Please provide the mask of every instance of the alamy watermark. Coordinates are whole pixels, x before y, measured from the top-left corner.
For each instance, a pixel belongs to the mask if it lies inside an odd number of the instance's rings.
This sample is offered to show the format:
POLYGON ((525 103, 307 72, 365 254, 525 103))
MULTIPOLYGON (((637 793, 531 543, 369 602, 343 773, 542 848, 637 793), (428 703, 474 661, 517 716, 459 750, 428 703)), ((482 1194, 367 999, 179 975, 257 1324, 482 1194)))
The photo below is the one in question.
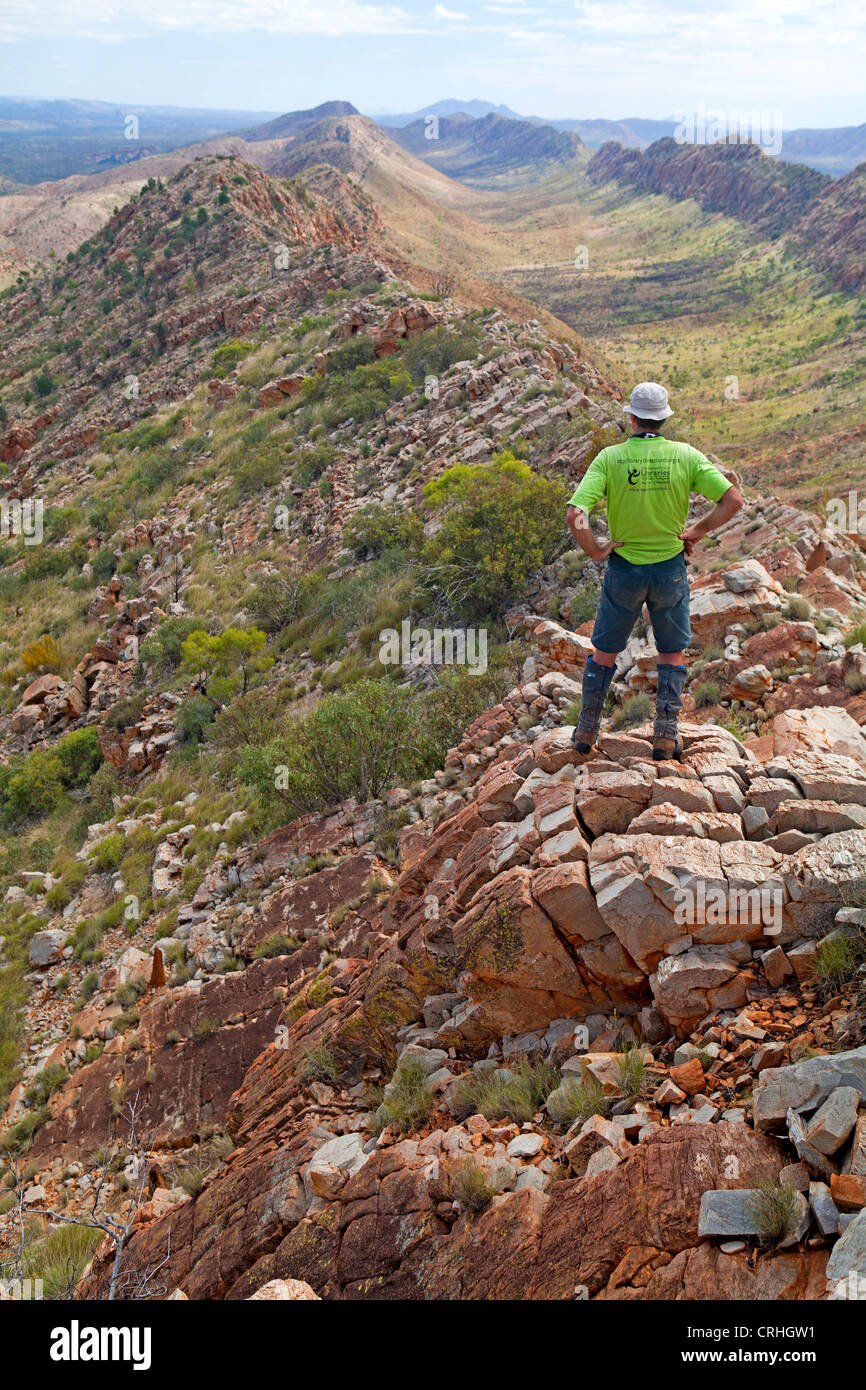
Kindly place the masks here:
POLYGON ((756 144, 766 153, 777 156, 781 153, 783 136, 781 111, 777 109, 728 109, 708 107, 699 102, 693 111, 680 109, 674 114, 677 124, 673 137, 676 143, 704 145, 723 144, 756 144))
POLYGON ((455 665, 465 666, 471 675, 481 675, 487 670, 487 630, 470 628, 413 628, 408 620, 403 620, 400 632, 393 628, 383 629, 379 635, 380 646, 379 660, 382 665, 406 666, 419 664, 436 666, 455 665))
POLYGON ((726 888, 721 885, 698 880, 696 887, 678 889, 675 895, 674 921, 681 925, 723 925, 727 924, 761 926, 765 936, 779 935, 782 928, 782 913, 784 905, 784 890, 765 886, 752 888, 726 888))
POLYGON ((826 514, 828 522, 840 530, 853 534, 866 535, 866 495, 861 496, 856 490, 849 490, 846 498, 833 497, 826 504, 826 514))
POLYGON ((44 1287, 42 1278, 33 1278, 0 1279, 0 1287, 6 1297, 15 1301, 38 1301, 44 1299, 44 1287))
POLYGON ((828 1300, 839 1301, 866 1301, 866 1276, 852 1268, 845 1276, 833 1282, 827 1295, 828 1300))
POLYGON ((22 499, 0 500, 0 539, 5 540, 11 536, 23 538, 25 545, 39 545, 43 539, 43 515, 44 509, 42 499, 22 499))

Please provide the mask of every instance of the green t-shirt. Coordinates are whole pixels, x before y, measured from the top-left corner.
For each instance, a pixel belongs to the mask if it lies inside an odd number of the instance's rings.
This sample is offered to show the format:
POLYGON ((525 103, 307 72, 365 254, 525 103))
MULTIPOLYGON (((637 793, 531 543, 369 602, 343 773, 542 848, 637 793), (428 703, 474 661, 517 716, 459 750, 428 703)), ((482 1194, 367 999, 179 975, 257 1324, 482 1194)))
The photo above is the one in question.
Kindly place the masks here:
POLYGON ((633 436, 624 442, 604 449, 595 457, 569 502, 589 512, 602 498, 606 498, 608 523, 612 541, 624 542, 616 552, 632 564, 651 564, 671 558, 684 549, 679 537, 685 528, 691 491, 717 502, 732 484, 697 450, 687 444, 657 436, 641 438, 633 436))

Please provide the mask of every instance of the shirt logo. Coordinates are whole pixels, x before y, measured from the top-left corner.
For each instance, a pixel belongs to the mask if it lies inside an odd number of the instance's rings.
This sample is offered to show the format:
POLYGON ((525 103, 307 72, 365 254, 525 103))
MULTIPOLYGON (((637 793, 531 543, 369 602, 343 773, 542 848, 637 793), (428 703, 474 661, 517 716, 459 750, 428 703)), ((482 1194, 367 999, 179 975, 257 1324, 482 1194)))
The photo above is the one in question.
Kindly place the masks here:
POLYGON ((628 470, 628 482, 631 486, 635 485, 637 480, 640 476, 640 470, 636 468, 628 470))

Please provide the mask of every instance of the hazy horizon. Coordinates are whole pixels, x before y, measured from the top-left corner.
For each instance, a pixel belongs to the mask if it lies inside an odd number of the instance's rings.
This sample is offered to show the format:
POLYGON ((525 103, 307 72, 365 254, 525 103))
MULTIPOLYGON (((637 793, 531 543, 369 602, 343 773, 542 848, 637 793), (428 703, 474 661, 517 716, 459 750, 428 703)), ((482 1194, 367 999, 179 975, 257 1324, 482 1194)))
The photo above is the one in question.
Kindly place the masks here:
POLYGON ((857 68, 866 33, 866 15, 850 0, 774 0, 758 9, 748 0, 732 0, 723 10, 698 12, 681 0, 475 0, 450 6, 410 0, 397 4, 342 0, 316 13, 296 0, 229 0, 217 9, 200 0, 132 0, 120 10, 105 0, 47 0, 36 13, 21 0, 11 0, 0 16, 0 51, 7 59, 1 83, 9 96, 27 97, 48 87, 54 99, 101 100, 118 104, 283 112, 321 104, 322 73, 328 73, 328 90, 364 111, 380 114, 416 110, 452 91, 485 91, 487 100, 545 119, 622 119, 622 112, 658 120, 697 106, 773 110, 785 128, 856 126, 865 120, 857 68))

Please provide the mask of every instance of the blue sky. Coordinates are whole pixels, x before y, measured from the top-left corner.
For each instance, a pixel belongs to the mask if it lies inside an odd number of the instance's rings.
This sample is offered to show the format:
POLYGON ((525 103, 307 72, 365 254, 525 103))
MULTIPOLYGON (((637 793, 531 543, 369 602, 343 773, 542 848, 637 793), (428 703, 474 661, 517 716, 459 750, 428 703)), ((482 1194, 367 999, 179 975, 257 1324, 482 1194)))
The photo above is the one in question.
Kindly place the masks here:
POLYGON ((447 4, 405 0, 162 0, 3 0, 0 9, 0 89, 4 94, 92 98, 125 104, 166 104, 283 111, 343 98, 365 111, 414 110, 443 97, 482 97, 537 116, 664 117, 698 105, 780 111, 783 126, 861 124, 866 118, 862 64, 866 40, 866 9, 860 0, 727 0, 714 6, 695 0, 449 0, 447 4))

